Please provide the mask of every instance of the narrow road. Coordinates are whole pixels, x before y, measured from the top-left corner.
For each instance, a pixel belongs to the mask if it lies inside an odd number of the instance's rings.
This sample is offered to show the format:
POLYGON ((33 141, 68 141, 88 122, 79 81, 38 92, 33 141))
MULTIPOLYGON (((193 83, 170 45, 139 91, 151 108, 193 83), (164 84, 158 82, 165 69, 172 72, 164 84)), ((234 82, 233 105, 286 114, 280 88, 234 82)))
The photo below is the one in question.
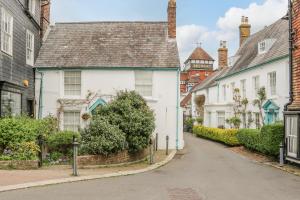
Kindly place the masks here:
POLYGON ((187 147, 183 155, 177 155, 175 159, 167 165, 159 169, 146 173, 137 175, 74 183, 51 186, 8 192, 4 193, 0 193, 0 200, 101 200, 207 200, 300 200, 300 177, 295 176, 271 167, 258 164, 248 160, 218 144, 208 141, 196 138, 190 135, 185 135, 187 147))

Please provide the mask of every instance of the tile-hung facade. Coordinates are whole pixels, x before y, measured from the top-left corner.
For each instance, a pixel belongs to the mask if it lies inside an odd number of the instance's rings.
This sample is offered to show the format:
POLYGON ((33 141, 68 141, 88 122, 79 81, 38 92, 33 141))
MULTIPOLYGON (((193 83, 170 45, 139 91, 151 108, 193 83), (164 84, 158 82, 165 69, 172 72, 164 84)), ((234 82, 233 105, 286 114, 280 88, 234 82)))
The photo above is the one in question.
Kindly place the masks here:
POLYGON ((0 0, 0 15, 1 23, 0 30, 1 34, 0 69, 0 92, 1 104, 0 108, 1 116, 12 115, 14 116, 22 114, 28 114, 32 116, 34 113, 34 78, 33 67, 35 60, 37 57, 40 46, 40 0, 0 0))
MULTIPOLYGON (((229 59, 229 63, 227 69, 220 75, 210 78, 213 79, 212 83, 207 85, 201 84, 194 90, 193 99, 198 95, 206 95, 204 123, 206 126, 217 127, 231 127, 226 123, 226 119, 233 117, 233 94, 235 88, 239 89, 242 98, 247 98, 249 102, 247 111, 252 111, 252 128, 259 128, 262 124, 262 119, 265 124, 270 124, 283 119, 282 114, 284 109, 284 105, 288 102, 289 81, 288 70, 288 24, 287 20, 280 19, 275 23, 252 35, 245 39, 244 35, 245 31, 241 32, 241 41, 241 45, 235 56, 229 59), (252 102, 257 98, 257 90, 262 87, 266 88, 267 101, 263 104, 263 118, 260 117, 259 110, 252 102)), ((247 18, 243 18, 243 23, 240 28, 251 28, 245 24, 249 22, 247 18)), ((249 118, 246 115, 246 120, 249 118)), ((194 104, 193 108, 196 109, 194 104)))
POLYGON ((170 148, 183 148, 183 141, 181 111, 179 105, 180 90, 179 85, 180 66, 176 38, 176 0, 169 0, 168 22, 101 22, 79 23, 58 23, 52 27, 41 49, 39 57, 36 63, 36 75, 40 80, 36 82, 36 98, 38 103, 37 108, 42 118, 50 114, 58 117, 61 129, 75 131, 86 126, 86 122, 83 118, 83 114, 92 113, 96 107, 106 103, 113 99, 119 90, 135 90, 144 97, 150 107, 154 110, 156 119, 156 129, 154 134, 159 133, 159 148, 165 148, 165 139, 168 134, 170 141, 170 148), (87 94, 92 94, 88 99, 87 94))

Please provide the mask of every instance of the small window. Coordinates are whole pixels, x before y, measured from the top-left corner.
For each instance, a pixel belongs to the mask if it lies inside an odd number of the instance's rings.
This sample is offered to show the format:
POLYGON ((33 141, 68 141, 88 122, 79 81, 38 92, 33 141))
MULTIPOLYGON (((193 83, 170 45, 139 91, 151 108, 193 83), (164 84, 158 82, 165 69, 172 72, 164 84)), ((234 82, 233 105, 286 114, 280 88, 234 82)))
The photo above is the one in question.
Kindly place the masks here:
POLYGON ((218 127, 223 128, 225 128, 225 112, 221 111, 223 112, 217 112, 218 127))
POLYGON ((262 42, 260 42, 259 45, 259 52, 262 53, 266 52, 266 42, 264 41, 262 42))
POLYGON ((226 96, 226 84, 222 86, 223 90, 223 100, 226 101, 227 97, 226 96))
POLYGON ((79 71, 65 71, 64 74, 64 94, 68 96, 80 96, 81 94, 81 72, 79 71))
POLYGON ((255 121, 256 129, 260 129, 261 128, 260 115, 259 113, 255 113, 255 121))
POLYGON ((21 115, 21 106, 22 98, 21 94, 17 93, 10 92, 6 91, 1 91, 1 116, 17 116, 21 115))
POLYGON ((254 95, 256 98, 258 95, 258 93, 260 85, 259 80, 259 76, 255 76, 254 78, 253 76, 253 81, 254 95))
POLYGON ((13 39, 13 17, 3 8, 0 10, 2 11, 1 18, 1 50, 6 53, 10 55, 12 55, 13 39))
POLYGON ((276 83, 277 85, 276 80, 276 72, 272 72, 268 74, 268 79, 270 91, 270 95, 272 96, 276 95, 276 83))
POLYGON ((36 0, 28 0, 28 9, 30 13, 34 15, 35 14, 36 6, 36 0))
POLYGON ((80 112, 78 111, 65 111, 63 114, 63 120, 64 130, 78 132, 80 128, 80 112))
POLYGON ((241 80, 241 90, 240 88, 241 92, 241 96, 242 98, 246 98, 246 80, 244 79, 245 80, 241 80))
POLYGON ((34 34, 28 30, 26 32, 26 64, 33 66, 34 64, 34 34))
POLYGON ((150 97, 152 96, 153 78, 153 72, 151 71, 135 71, 135 89, 139 94, 143 96, 150 97))

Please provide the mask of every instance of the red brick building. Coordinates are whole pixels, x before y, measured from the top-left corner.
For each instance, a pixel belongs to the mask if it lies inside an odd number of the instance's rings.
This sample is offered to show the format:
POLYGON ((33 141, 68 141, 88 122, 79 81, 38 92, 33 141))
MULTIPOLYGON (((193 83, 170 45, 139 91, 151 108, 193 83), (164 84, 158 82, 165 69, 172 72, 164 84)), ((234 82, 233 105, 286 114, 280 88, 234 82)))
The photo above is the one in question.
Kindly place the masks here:
POLYGON ((286 105, 285 120, 285 141, 284 139, 285 147, 285 158, 290 161, 300 163, 300 0, 290 0, 289 10, 290 28, 290 71, 290 77, 291 81, 290 83, 291 87, 290 96, 290 102, 286 105))
POLYGON ((200 47, 197 47, 185 62, 185 67, 182 73, 181 74, 180 80, 181 82, 180 87, 182 95, 183 94, 187 93, 192 87, 206 79, 213 71, 214 59, 204 50, 200 47))

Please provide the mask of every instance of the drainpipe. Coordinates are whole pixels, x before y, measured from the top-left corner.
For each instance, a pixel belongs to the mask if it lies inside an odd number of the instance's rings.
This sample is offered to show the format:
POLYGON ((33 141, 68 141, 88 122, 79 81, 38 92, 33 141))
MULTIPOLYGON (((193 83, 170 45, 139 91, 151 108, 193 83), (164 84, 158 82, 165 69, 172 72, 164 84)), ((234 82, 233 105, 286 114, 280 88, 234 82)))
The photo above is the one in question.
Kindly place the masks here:
POLYGON ((289 20, 289 75, 290 81, 289 79, 290 85, 289 97, 289 101, 284 107, 284 111, 286 111, 288 110, 288 106, 292 104, 293 100, 293 75, 292 77, 293 69, 293 39, 294 33, 292 23, 292 17, 293 19, 292 12, 292 4, 291 0, 289 0, 289 9, 287 18, 284 18, 289 20))
POLYGON ((38 115, 38 119, 41 119, 42 118, 43 110, 42 112, 43 106, 43 83, 44 73, 37 70, 36 71, 38 74, 39 72, 41 76, 40 81, 40 87, 39 98, 39 102, 38 115))
POLYGON ((179 82, 180 68, 178 68, 177 73, 177 82, 176 86, 177 94, 176 111, 176 150, 179 150, 179 82))

